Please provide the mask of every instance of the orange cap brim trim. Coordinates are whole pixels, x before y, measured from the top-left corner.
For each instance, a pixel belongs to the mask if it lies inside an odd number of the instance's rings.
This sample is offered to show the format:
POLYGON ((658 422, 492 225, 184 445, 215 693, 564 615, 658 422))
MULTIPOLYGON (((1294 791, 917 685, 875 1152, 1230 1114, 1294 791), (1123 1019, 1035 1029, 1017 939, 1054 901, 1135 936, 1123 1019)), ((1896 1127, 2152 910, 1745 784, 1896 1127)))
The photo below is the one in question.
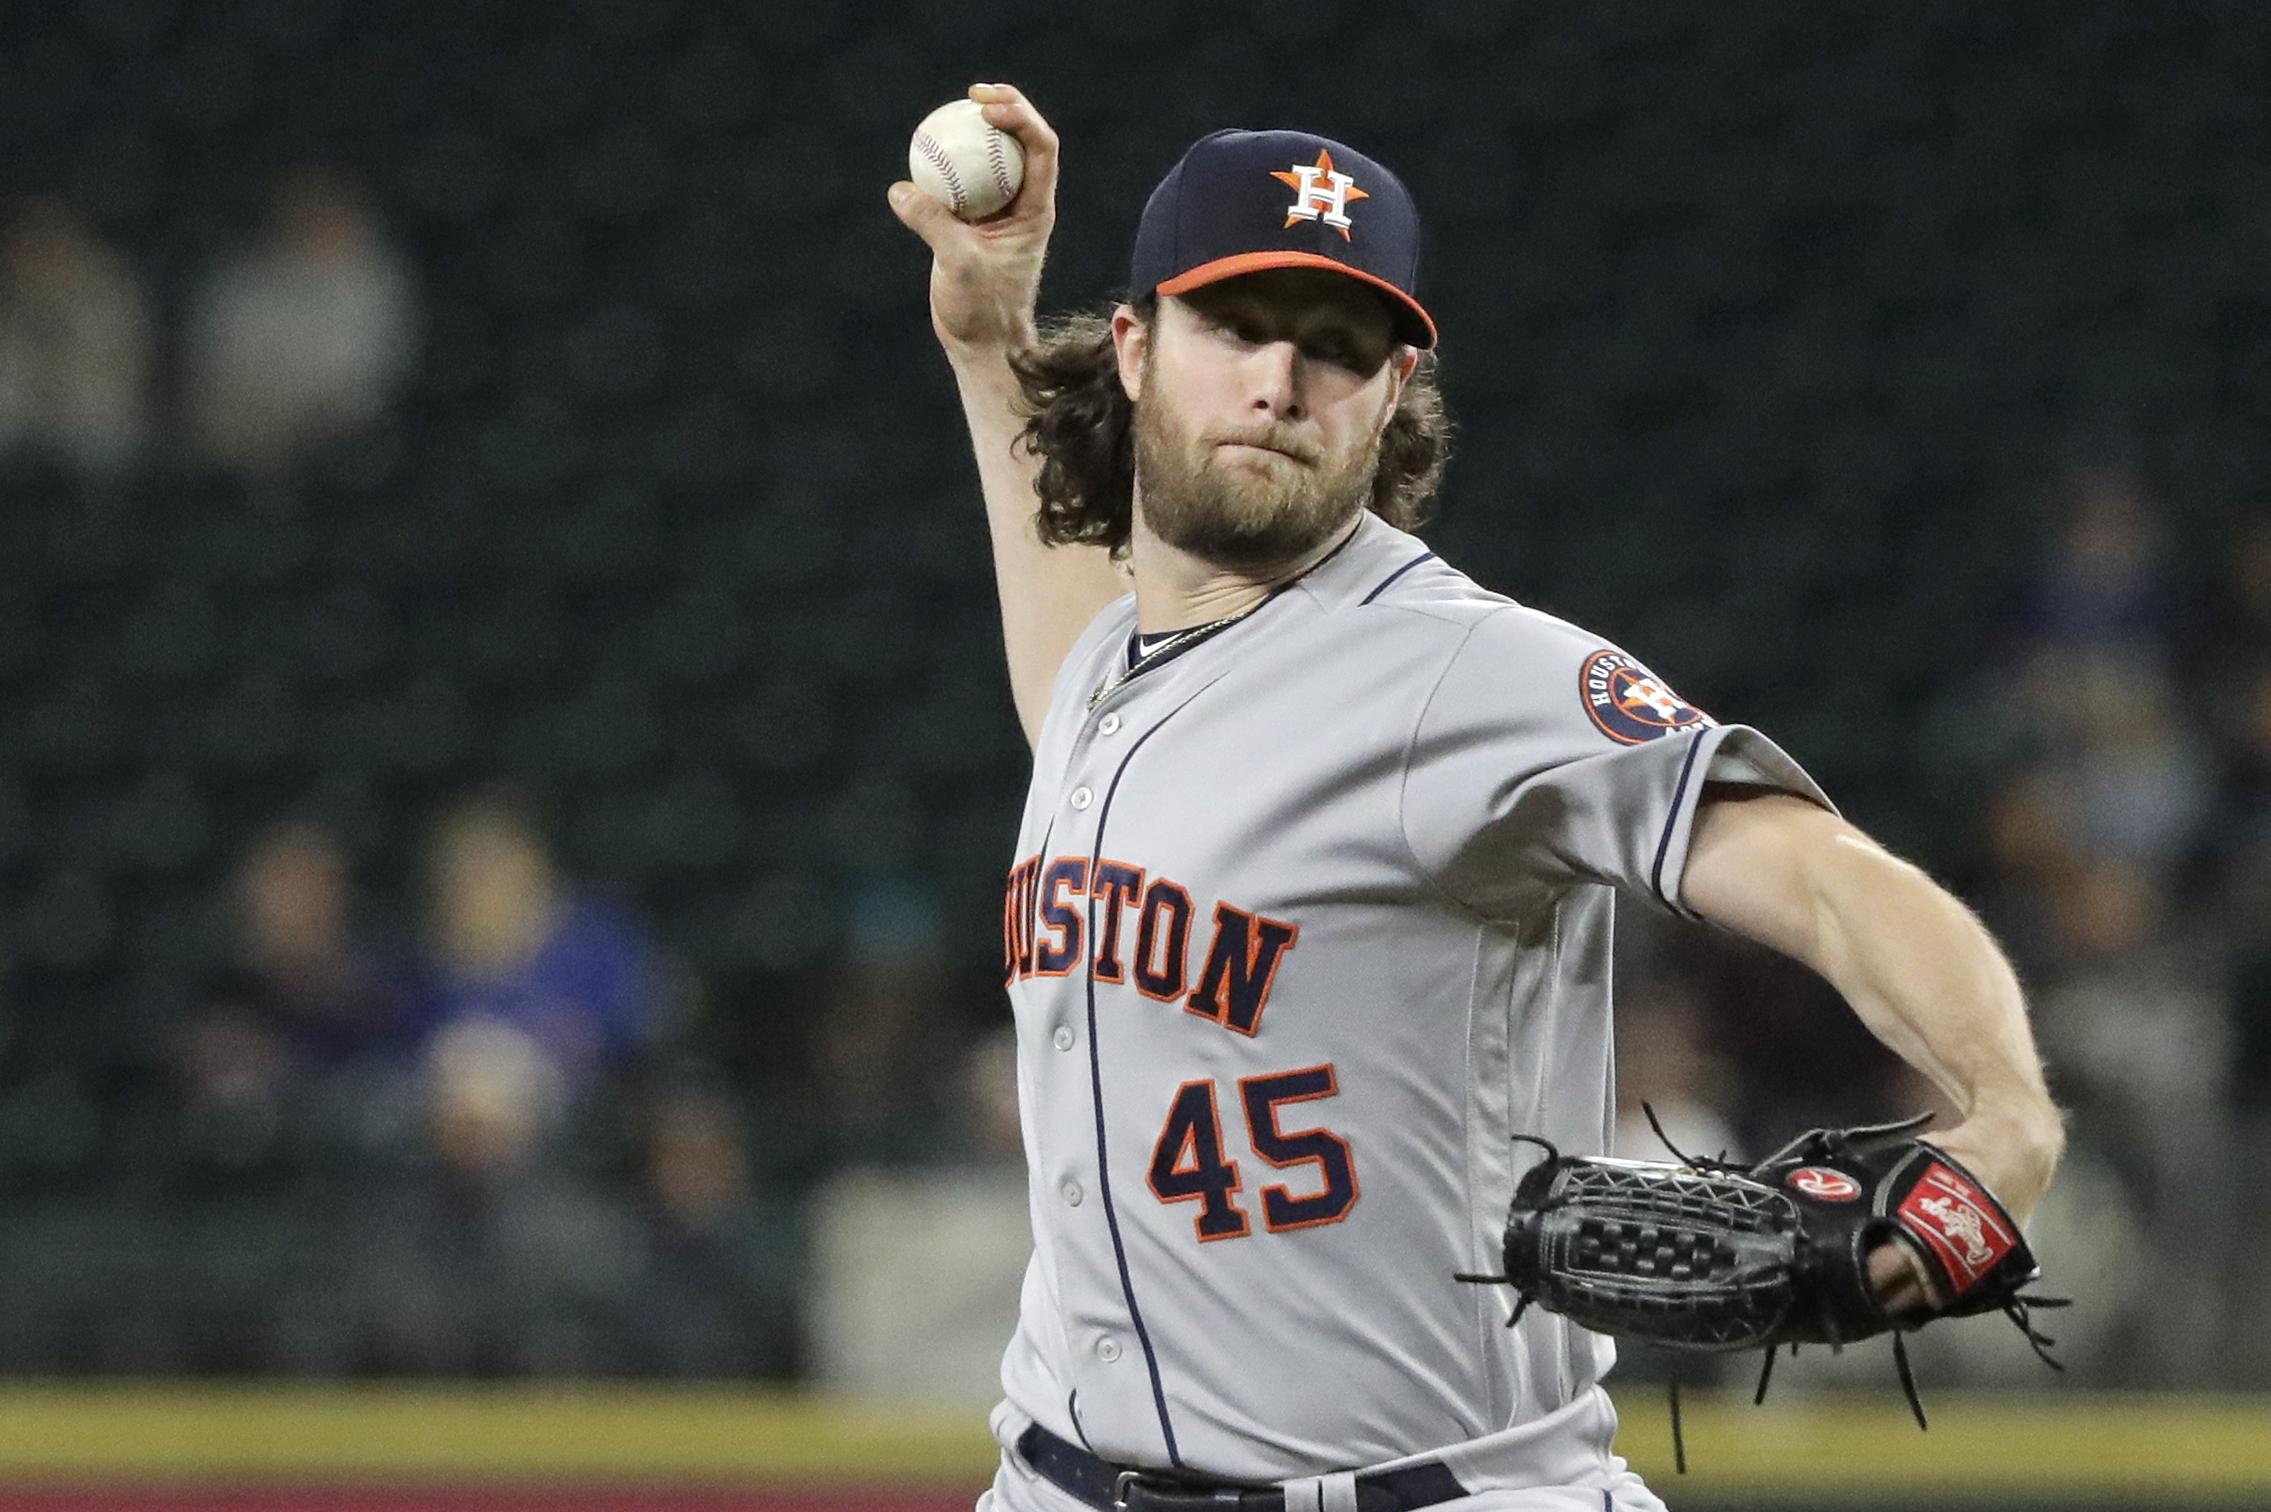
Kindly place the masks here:
POLYGON ((1164 296, 1175 296, 1206 285, 1251 272, 1290 267, 1314 267, 1336 272, 1368 284, 1388 295, 1413 316, 1427 335, 1422 348, 1432 350, 1438 341, 1436 326, 1424 308, 1411 296, 1382 278, 1322 255, 1295 251, 1271 251, 1239 254, 1200 265, 1158 285, 1156 292, 1164 296))

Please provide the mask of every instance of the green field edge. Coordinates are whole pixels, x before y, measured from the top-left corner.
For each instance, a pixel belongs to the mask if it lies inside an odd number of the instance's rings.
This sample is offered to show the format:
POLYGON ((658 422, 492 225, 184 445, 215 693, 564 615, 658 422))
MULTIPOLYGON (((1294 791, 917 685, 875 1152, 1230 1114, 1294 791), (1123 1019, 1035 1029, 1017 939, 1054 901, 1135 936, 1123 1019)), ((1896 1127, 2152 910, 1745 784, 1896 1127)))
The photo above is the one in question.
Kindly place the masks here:
MULTIPOLYGON (((0 1383, 0 1485, 345 1481, 398 1484, 456 1482, 983 1486, 996 1463, 982 1403, 962 1408, 846 1402, 793 1391, 714 1387, 0 1383)), ((1691 1474, 1674 1476, 1667 1405, 1650 1389, 1617 1393, 1623 1425, 1617 1447, 1652 1483, 1700 1498, 1852 1505, 1885 1500, 1888 1492, 1945 1504, 2074 1498, 2271 1504, 2271 1397, 2072 1394, 1934 1396, 1932 1430, 1921 1434, 1898 1399, 1794 1398, 1756 1409, 1738 1395, 1688 1393, 1682 1414, 1691 1474)))

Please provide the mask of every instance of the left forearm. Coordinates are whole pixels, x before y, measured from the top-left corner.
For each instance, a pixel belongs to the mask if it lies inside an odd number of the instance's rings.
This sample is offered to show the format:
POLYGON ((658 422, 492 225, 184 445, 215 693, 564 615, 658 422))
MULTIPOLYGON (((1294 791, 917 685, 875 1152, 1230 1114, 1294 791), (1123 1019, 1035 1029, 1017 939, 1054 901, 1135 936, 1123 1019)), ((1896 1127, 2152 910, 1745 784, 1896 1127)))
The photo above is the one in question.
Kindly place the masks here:
POLYGON ((1839 837, 1814 883, 1814 926, 1806 949, 1792 951, 1833 983, 1876 1035, 1938 1086, 1965 1118, 1987 1110, 2048 1106, 2048 1095, 2030 1035, 2020 986, 2001 951, 1969 910, 1916 869, 1863 839, 1839 837))
POLYGON ((1971 912, 1916 868, 1892 856, 1835 815, 1795 799, 1771 797, 1717 801, 1704 810, 1682 892, 1704 916, 1801 960, 1827 978, 1879 1038, 1941 1088, 1965 1120, 1944 1141, 2021 1214, 2031 1209, 2048 1182, 2062 1143, 2058 1115, 2047 1091, 2018 983, 2003 954, 1971 912))

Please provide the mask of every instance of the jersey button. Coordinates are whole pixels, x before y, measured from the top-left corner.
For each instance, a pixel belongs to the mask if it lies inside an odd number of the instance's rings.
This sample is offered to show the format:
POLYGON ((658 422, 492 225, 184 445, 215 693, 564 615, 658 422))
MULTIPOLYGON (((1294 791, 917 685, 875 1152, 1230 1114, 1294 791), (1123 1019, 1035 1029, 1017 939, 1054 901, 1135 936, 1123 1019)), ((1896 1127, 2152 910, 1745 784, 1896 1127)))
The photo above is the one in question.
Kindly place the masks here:
POLYGON ((1068 1206, 1078 1207, 1084 1199, 1083 1189, 1077 1182, 1068 1180, 1060 1188, 1063 1199, 1068 1206))
POLYGON ((1094 794, 1090 788, 1083 786, 1074 790, 1069 797, 1070 806, 1077 811, 1085 811, 1090 807, 1094 799, 1094 794))
POLYGON ((1096 1347, 1097 1354, 1106 1363, 1115 1363, 1121 1356, 1121 1346, 1115 1338, 1107 1336, 1100 1340, 1096 1347))
POLYGON ((1060 1051, 1070 1051, 1075 1043, 1075 1035, 1069 1026, 1059 1024, 1051 1036, 1053 1045, 1060 1051))
POLYGON ((1122 717, 1116 712, 1108 712, 1099 720, 1097 728, 1100 734, 1107 736, 1116 734, 1122 726, 1122 717))

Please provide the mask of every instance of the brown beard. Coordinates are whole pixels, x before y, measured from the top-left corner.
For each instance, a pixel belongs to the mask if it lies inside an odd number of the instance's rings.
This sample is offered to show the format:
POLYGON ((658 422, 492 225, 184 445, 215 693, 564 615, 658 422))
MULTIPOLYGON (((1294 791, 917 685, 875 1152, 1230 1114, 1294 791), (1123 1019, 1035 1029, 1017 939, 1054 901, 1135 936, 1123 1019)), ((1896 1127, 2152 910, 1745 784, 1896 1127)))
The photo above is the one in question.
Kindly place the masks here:
POLYGON ((1180 425, 1163 397, 1136 403, 1133 428, 1138 501, 1146 527, 1161 541, 1224 570, 1254 575, 1295 563, 1329 542, 1369 502, 1380 458, 1377 438, 1327 471, 1328 459, 1268 424, 1226 435, 1196 436, 1180 425), (1265 476, 1225 466, 1217 447, 1232 440, 1279 449, 1297 460, 1265 476))

